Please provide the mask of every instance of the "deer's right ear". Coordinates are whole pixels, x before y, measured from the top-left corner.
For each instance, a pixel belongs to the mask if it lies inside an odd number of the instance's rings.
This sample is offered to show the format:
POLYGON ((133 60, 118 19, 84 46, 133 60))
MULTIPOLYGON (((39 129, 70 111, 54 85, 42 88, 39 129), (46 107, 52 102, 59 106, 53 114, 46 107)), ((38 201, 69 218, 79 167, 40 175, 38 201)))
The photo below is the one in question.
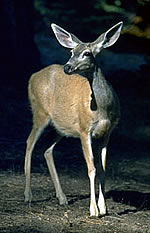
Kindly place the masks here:
POLYGON ((54 33, 59 43, 63 46, 67 48, 70 48, 71 49, 76 47, 80 42, 78 38, 77 38, 72 34, 68 32, 62 28, 57 25, 52 23, 51 26, 54 33))

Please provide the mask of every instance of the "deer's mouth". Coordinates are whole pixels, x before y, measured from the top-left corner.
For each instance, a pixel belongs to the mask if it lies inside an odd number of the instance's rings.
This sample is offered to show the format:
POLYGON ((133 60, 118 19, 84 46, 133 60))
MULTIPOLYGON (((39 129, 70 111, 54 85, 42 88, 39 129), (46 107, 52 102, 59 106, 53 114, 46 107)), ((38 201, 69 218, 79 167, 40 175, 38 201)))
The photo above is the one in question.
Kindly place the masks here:
POLYGON ((65 65, 64 66, 64 72, 67 74, 71 74, 77 69, 74 69, 71 65, 67 64, 65 65))

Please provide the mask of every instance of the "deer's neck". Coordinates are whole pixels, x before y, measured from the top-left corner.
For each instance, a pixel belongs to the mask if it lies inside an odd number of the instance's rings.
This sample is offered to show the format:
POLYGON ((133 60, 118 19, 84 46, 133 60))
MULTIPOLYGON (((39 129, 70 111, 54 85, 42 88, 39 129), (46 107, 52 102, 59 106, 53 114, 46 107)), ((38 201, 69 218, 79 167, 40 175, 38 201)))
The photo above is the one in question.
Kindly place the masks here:
POLYGON ((88 79, 91 89, 92 93, 91 94, 91 103, 90 107, 92 111, 96 111, 97 109, 97 105, 94 93, 93 84, 93 78, 94 70, 95 70, 93 66, 93 69, 87 70, 89 71, 84 72, 84 76, 88 79))
POLYGON ((91 108, 93 111, 100 107, 100 108, 107 107, 107 104, 109 104, 112 98, 112 93, 110 88, 101 71, 100 67, 96 66, 95 67, 93 74, 93 78, 91 87, 92 91, 92 95, 91 108))
POLYGON ((95 68, 93 72, 92 88, 95 94, 98 95, 98 94, 101 95, 101 94, 106 92, 108 90, 108 86, 107 82, 104 77, 101 71, 100 67, 96 66, 95 67, 95 68))
POLYGON ((111 89, 107 83, 107 82, 104 77, 99 66, 95 64, 93 67, 94 68, 89 70, 85 72, 84 71, 84 76, 88 79, 91 89, 92 92, 91 97, 91 110, 93 111, 97 111, 98 108, 102 109, 103 107, 103 106, 107 108, 107 105, 109 105, 112 99, 112 93, 111 89))

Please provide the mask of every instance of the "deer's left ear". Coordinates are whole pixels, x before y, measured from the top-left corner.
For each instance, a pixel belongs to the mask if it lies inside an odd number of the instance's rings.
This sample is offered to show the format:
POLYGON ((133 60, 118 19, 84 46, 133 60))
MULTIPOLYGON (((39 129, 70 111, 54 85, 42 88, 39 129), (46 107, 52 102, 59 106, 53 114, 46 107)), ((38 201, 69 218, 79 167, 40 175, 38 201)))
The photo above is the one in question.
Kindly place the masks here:
POLYGON ((98 39, 92 43, 93 48, 93 52, 96 54, 98 54, 101 50, 102 48, 106 48, 111 46, 116 42, 120 35, 123 24, 123 22, 119 22, 119 23, 110 28, 110 29, 98 37, 98 39))

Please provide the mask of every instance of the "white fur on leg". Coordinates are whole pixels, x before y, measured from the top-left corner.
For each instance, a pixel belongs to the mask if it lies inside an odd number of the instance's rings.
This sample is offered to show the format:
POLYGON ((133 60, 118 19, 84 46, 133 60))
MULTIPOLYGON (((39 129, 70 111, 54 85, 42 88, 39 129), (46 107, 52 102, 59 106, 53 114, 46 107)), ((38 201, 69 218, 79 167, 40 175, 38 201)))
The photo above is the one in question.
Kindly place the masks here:
POLYGON ((98 209, 96 204, 95 191, 95 170, 93 170, 90 174, 89 176, 90 180, 91 194, 90 209, 90 216, 98 216, 98 209))
POLYGON ((102 151, 101 155, 102 165, 105 172, 106 164, 106 156, 107 148, 105 146, 102 150, 102 151))
POLYGON ((106 215, 106 206, 104 197, 102 192, 101 185, 99 185, 99 195, 98 204, 100 215, 102 216, 106 215))
MULTIPOLYGON (((106 214, 106 206, 104 196, 102 191, 102 187, 101 184, 103 184, 104 186, 105 181, 103 180, 101 180, 101 183, 99 183, 99 194, 98 205, 101 217, 102 216, 106 214)), ((104 174, 106 166, 106 155, 107 149, 105 146, 102 150, 101 157, 103 172, 102 176, 99 178, 102 179, 104 179, 104 174)))

